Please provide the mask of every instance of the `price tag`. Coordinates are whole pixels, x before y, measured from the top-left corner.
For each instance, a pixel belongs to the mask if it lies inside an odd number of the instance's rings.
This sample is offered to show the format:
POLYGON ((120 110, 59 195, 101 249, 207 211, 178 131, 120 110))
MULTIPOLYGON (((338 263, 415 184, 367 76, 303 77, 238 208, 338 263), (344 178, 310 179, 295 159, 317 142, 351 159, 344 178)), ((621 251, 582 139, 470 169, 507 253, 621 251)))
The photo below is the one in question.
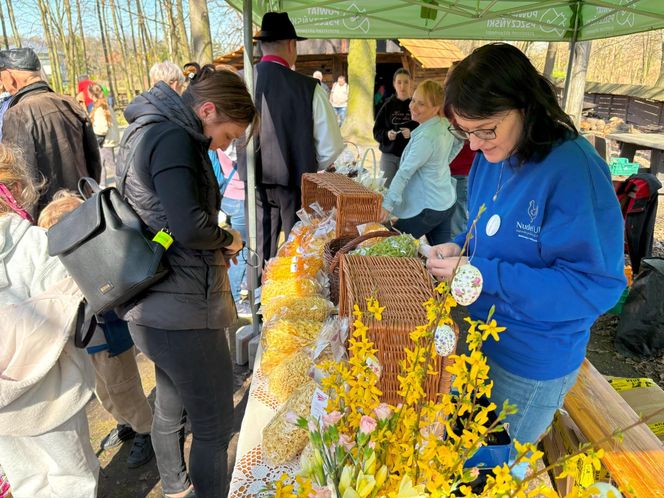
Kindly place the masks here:
POLYGON ((323 415, 327 414, 327 406, 329 398, 328 394, 319 388, 316 388, 312 398, 310 412, 312 417, 317 420, 321 419, 323 415))

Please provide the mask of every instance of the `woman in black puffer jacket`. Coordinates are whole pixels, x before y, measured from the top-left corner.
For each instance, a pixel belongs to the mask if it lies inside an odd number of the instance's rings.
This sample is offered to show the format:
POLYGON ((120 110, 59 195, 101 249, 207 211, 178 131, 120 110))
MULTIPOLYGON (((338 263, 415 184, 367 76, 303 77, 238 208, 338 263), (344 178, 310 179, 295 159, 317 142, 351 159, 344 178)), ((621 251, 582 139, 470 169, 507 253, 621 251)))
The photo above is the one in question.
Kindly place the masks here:
POLYGON ((236 74, 206 66, 198 69, 181 97, 166 84, 160 81, 149 91, 137 97, 126 109, 125 115, 130 125, 123 136, 117 174, 120 189, 145 223, 154 232, 167 227, 175 240, 166 255, 172 270, 167 277, 121 310, 121 317, 128 321, 132 338, 139 349, 155 363, 157 386, 152 438, 164 492, 167 497, 215 498, 224 496, 227 468, 226 452, 233 422, 233 372, 224 330, 236 317, 227 274, 228 260, 241 250, 243 242, 238 232, 219 228, 217 221, 221 198, 207 150, 226 149, 231 141, 244 137, 247 127, 255 128, 258 115, 244 83, 236 74), (188 473, 183 458, 185 412, 190 421, 193 437, 188 473))

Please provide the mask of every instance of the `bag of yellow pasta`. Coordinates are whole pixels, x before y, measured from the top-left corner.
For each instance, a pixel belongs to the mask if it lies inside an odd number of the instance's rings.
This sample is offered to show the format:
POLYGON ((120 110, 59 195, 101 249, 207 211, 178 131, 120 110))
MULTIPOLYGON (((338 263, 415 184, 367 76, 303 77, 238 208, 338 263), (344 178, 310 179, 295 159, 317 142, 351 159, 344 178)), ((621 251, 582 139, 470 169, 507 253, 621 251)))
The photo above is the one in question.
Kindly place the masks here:
POLYGON ((285 280, 295 278, 315 278, 318 272, 322 270, 323 264, 322 258, 313 256, 295 256, 291 257, 277 257, 270 259, 264 272, 264 281, 275 280, 285 280))
POLYGON ((323 321, 334 311, 334 306, 332 302, 320 296, 309 296, 305 297, 289 296, 280 296, 272 299, 262 305, 261 310, 263 317, 266 322, 273 319, 299 319, 319 321, 323 321))
POLYGON ((325 290, 321 284, 315 279, 309 278, 287 279, 285 280, 268 280, 263 284, 261 294, 261 303, 269 303, 273 298, 284 296, 298 297, 315 296, 325 296, 325 290))
POLYGON ((264 429, 263 434, 262 449, 267 462, 273 465, 279 465, 291 461, 299 455, 309 441, 308 433, 294 424, 294 420, 287 420, 293 416, 306 417, 310 416, 311 402, 315 388, 314 381, 309 381, 295 392, 264 429))
POLYGON ((263 348, 263 353, 261 359, 261 370, 266 374, 270 374, 275 367, 285 362, 288 362, 291 355, 310 345, 315 341, 319 334, 323 325, 321 322, 306 320, 274 320, 264 324, 261 339, 261 344, 263 348))
POLYGON ((292 355, 285 361, 275 367, 269 375, 268 380, 270 392, 275 398, 281 402, 285 402, 293 393, 296 389, 310 381, 309 372, 314 365, 311 359, 311 352, 307 347, 292 355))

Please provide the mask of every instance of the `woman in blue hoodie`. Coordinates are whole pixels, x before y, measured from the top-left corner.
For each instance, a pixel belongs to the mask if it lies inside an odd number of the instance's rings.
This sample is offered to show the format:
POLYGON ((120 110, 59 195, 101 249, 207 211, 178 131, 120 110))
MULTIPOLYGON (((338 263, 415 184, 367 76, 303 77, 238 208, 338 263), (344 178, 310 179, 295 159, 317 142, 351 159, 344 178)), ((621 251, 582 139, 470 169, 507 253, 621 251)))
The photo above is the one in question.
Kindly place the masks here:
POLYGON ((467 254, 460 254, 467 232, 462 233, 452 242, 434 247, 427 264, 434 276, 449 280, 460 257, 462 265, 469 262, 480 270, 484 279, 482 295, 470 308, 471 317, 485 320, 490 308, 495 305, 495 320, 507 329, 497 342, 490 338, 483 346, 494 385, 491 399, 500 407, 505 399, 518 406, 518 414, 507 417, 513 438, 521 442, 535 442, 544 433, 574 382, 585 354, 590 328, 596 319, 615 304, 626 285, 623 269, 623 221, 607 166, 586 139, 580 137, 572 121, 559 106, 552 86, 519 50, 508 44, 489 44, 477 49, 456 67, 446 82, 444 110, 455 124, 450 130, 458 137, 469 140, 471 148, 478 151, 469 178, 469 219, 473 221, 482 205, 486 206, 467 254))

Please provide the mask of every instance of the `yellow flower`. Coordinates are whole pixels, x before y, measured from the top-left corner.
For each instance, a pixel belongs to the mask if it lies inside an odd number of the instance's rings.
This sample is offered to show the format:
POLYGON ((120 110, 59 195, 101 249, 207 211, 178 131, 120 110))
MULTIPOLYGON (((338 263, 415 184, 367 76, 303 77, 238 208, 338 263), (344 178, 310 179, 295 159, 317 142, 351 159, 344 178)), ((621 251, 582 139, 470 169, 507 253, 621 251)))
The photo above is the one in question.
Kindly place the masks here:
POLYGON ((275 498, 297 498, 297 496, 294 492, 294 483, 287 484, 289 477, 285 472, 276 483, 275 490, 275 498))
POLYGON ((411 479, 409 475, 404 475, 400 483, 398 491, 390 494, 390 498, 426 498, 425 486, 422 484, 414 486, 411 479))
POLYGON ((375 297, 367 298, 367 311, 373 314, 375 319, 378 321, 382 321, 382 313, 385 309, 385 307, 380 307, 378 301, 375 297))
POLYGON ((506 330, 506 327, 499 327, 494 319, 490 319, 489 323, 483 323, 479 325, 479 330, 482 331, 482 340, 486 340, 490 335, 495 341, 499 341, 499 337, 498 334, 506 330))
POLYGON ((360 498, 366 498, 375 489, 376 481, 374 475, 364 474, 361 470, 358 475, 355 489, 360 498))

